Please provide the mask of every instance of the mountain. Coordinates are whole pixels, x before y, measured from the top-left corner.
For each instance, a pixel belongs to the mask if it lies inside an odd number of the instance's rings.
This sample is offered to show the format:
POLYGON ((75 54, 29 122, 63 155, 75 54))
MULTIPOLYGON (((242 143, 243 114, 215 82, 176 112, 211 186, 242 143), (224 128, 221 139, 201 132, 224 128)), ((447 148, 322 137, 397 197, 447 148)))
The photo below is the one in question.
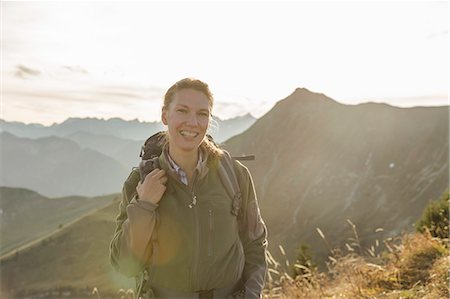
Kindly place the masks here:
POLYGON ((36 139, 20 138, 4 132, 0 134, 1 151, 0 159, 2 171, 0 181, 0 186, 22 187, 34 190, 46 196, 58 196, 75 195, 91 196, 103 194, 108 194, 120 191, 122 184, 129 172, 129 169, 113 159, 107 156, 90 149, 83 149, 73 141, 53 136, 36 139))
MULTIPOLYGON (((33 139, 51 136, 56 136, 66 138, 72 136, 76 136, 81 133, 92 134, 96 136, 108 136, 118 138, 122 140, 137 141, 140 143, 156 132, 166 129, 161 122, 141 122, 137 120, 126 121, 119 118, 112 118, 107 120, 95 118, 70 118, 59 124, 54 124, 48 127, 38 124, 25 124, 18 122, 8 122, 0 119, 0 132, 7 132, 19 137, 29 138, 33 139)), ((213 128, 209 131, 217 142, 221 142, 231 137, 244 131, 253 124, 256 119, 249 114, 225 120, 213 116, 213 128)))
POLYGON ((145 140, 151 133, 163 130, 163 125, 159 122, 141 122, 137 120, 126 121, 119 118, 112 118, 107 120, 95 118, 70 118, 59 124, 54 124, 50 126, 44 126, 40 124, 25 124, 18 122, 8 122, 0 119, 1 131, 10 133, 19 137, 31 138, 34 139, 43 137, 54 136, 64 137, 79 132, 83 132, 92 133, 98 135, 102 135, 113 136, 118 138, 134 140, 145 140))
POLYGON ((123 139, 129 139, 137 141, 144 140, 152 134, 164 129, 162 123, 158 122, 141 122, 137 120, 126 121, 119 118, 113 118, 106 120, 94 118, 70 118, 60 124, 55 126, 54 135, 63 137, 81 131, 95 134, 112 136, 123 139))
POLYGON ((32 138, 39 138, 48 136, 53 135, 49 133, 51 129, 41 124, 31 123, 33 124, 26 124, 19 122, 10 122, 0 119, 0 132, 7 132, 14 135, 19 137, 32 138))
POLYGON ((305 89, 297 89, 294 93, 276 104, 274 108, 256 122, 245 132, 226 141, 225 147, 234 154, 256 154, 256 161, 247 163, 253 175, 263 215, 269 230, 269 242, 272 252, 279 252, 278 245, 283 245, 291 259, 295 256, 301 243, 309 244, 319 258, 325 258, 329 252, 326 245, 317 232, 319 227, 332 246, 342 246, 354 235, 348 219, 354 224, 362 246, 367 248, 374 243, 395 235, 404 230, 409 231, 422 212, 428 201, 439 197, 449 186, 449 122, 448 107, 417 108, 398 108, 383 104, 370 103, 351 106, 340 104, 322 94, 313 93, 305 89))
POLYGON ((105 207, 81 218, 31 247, 21 251, 10 257, 0 261, 0 297, 5 299, 16 298, 36 298, 35 296, 46 298, 61 298, 69 295, 73 298, 92 298, 92 291, 94 287, 98 288, 102 298, 118 298, 117 292, 121 289, 134 288, 134 281, 116 272, 109 263, 109 244, 112 238, 115 226, 114 219, 118 212, 118 201, 114 201, 105 207))
POLYGON ((114 159, 130 169, 135 166, 137 166, 140 160, 139 154, 141 147, 144 143, 145 140, 137 141, 126 139, 124 139, 108 135, 100 135, 82 131, 77 132, 65 136, 66 139, 69 139, 75 142, 81 147, 91 149, 108 156, 114 159))
POLYGON ((112 200, 112 196, 89 198, 77 196, 58 198, 48 198, 28 189, 3 187, 0 187, 0 233, 1 237, 0 250, 0 256, 10 251, 59 229, 80 216, 92 210, 109 204, 112 200))

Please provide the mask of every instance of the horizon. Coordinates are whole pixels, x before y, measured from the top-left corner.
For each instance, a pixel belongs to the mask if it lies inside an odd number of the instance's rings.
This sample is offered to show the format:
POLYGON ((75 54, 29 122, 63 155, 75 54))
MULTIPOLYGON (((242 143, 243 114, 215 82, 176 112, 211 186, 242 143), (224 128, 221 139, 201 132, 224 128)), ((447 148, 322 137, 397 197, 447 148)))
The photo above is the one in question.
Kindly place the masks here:
POLYGON ((339 103, 351 105, 369 102, 384 103, 397 107, 448 106, 449 2, 329 2, 325 3, 299 2, 161 2, 147 1, 134 3, 114 2, 1 2, 1 73, 1 119, 26 123, 38 123, 49 125, 62 122, 69 117, 89 117, 135 119, 146 122, 159 120, 162 99, 166 89, 179 79, 186 77, 196 77, 208 83, 215 97, 214 115, 226 120, 249 112, 257 119, 266 113, 280 100, 285 98, 297 88, 305 88, 326 95, 339 103))
MULTIPOLYGON (((107 121, 116 119, 128 122, 136 121, 140 123, 161 123, 161 121, 160 120, 148 121, 145 120, 143 121, 136 118, 134 119, 126 119, 122 118, 119 116, 113 116, 108 118, 102 117, 91 116, 83 117, 79 117, 75 116, 73 117, 69 116, 69 117, 62 121, 63 122, 56 123, 56 122, 49 125, 47 125, 40 123, 35 122, 33 123, 28 123, 20 121, 9 121, 2 118, 0 118, 0 121, 3 121, 11 123, 16 122, 22 123, 26 125, 41 125, 47 127, 54 125, 59 125, 71 119, 75 119, 86 120, 90 119, 103 121, 107 121)), ((220 118, 215 115, 212 115, 213 118, 219 118, 221 121, 225 121, 234 119, 247 116, 248 115, 255 119, 259 119, 250 113, 245 113, 247 114, 236 116, 235 116, 225 119, 220 118)))
MULTIPOLYGON (((99 116, 68 116, 67 118, 59 122, 54 122, 50 124, 41 123, 37 122, 27 122, 12 120, 7 120, 0 116, 0 120, 7 122, 17 122, 22 123, 26 125, 41 125, 45 127, 49 127, 55 125, 59 125, 71 119, 93 119, 97 120, 106 121, 117 119, 122 120, 128 122, 136 121, 140 123, 161 123, 161 119, 151 120, 141 120, 137 118, 131 119, 126 119, 122 117, 118 116, 103 117, 99 116)), ((450 108, 450 103, 443 105, 431 105, 427 106, 421 105, 409 106, 399 106, 393 105, 389 103, 383 102, 370 101, 357 103, 351 103, 349 104, 340 102, 325 95, 329 100, 337 102, 339 104, 346 106, 355 106, 360 105, 373 104, 386 105, 391 107, 403 109, 424 108, 443 108, 445 107, 450 108)), ((246 112, 245 114, 232 116, 225 118, 219 116, 213 113, 211 117, 220 119, 222 121, 226 121, 238 118, 247 116, 248 115, 256 120, 257 120, 265 116, 268 112, 275 107, 271 107, 270 109, 263 114, 257 117, 250 112, 246 112)), ((288 96, 274 103, 273 106, 274 106, 279 102, 285 100, 295 92, 295 91, 288 96)), ((300 89, 305 89, 310 92, 317 95, 321 93, 311 91, 305 88, 300 89)))

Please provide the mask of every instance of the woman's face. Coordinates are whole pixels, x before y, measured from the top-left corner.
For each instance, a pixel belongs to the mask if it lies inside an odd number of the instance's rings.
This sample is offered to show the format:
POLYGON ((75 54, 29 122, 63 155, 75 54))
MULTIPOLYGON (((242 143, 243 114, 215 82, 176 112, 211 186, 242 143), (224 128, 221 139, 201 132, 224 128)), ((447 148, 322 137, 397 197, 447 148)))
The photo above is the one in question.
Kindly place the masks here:
POLYGON ((162 112, 162 122, 168 126, 170 149, 172 150, 191 151, 197 150, 203 139, 208 129, 210 118, 210 108, 209 101, 206 95, 196 90, 190 89, 182 89, 174 94, 173 98, 168 107, 163 107, 162 112))

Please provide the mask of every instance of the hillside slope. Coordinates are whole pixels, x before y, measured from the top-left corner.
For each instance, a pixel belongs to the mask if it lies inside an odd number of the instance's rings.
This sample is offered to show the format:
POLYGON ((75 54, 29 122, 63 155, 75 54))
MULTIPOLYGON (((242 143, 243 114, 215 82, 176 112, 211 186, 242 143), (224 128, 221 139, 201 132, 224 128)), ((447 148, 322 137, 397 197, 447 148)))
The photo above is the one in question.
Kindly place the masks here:
POLYGON ((90 198, 77 196, 58 198, 48 198, 30 190, 18 188, 0 187, 0 256, 58 229, 88 212, 111 203, 113 196, 109 196, 90 198))
POLYGON ((97 287, 103 296, 116 294, 121 287, 126 289, 134 287, 134 281, 125 277, 114 271, 109 262, 109 244, 115 228, 114 220, 118 210, 118 202, 115 201, 106 207, 82 218, 75 223, 64 228, 52 237, 42 241, 39 245, 24 251, 9 259, 2 262, 0 266, 2 298, 19 298, 23 296, 39 295, 49 296, 51 290, 57 293, 56 297, 61 296, 60 291, 68 291, 73 295, 78 294, 77 298, 90 298, 93 288, 97 287))

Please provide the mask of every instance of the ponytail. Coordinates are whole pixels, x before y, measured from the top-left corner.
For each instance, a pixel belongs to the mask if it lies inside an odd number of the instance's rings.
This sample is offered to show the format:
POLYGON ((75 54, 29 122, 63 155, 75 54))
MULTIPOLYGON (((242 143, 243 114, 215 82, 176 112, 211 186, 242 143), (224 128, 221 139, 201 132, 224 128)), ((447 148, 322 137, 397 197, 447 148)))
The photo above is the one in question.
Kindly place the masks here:
POLYGON ((205 136, 201 144, 200 143, 200 148, 201 148, 207 152, 210 158, 211 158, 214 160, 219 160, 224 153, 224 151, 213 141, 208 138, 208 136, 205 136))

